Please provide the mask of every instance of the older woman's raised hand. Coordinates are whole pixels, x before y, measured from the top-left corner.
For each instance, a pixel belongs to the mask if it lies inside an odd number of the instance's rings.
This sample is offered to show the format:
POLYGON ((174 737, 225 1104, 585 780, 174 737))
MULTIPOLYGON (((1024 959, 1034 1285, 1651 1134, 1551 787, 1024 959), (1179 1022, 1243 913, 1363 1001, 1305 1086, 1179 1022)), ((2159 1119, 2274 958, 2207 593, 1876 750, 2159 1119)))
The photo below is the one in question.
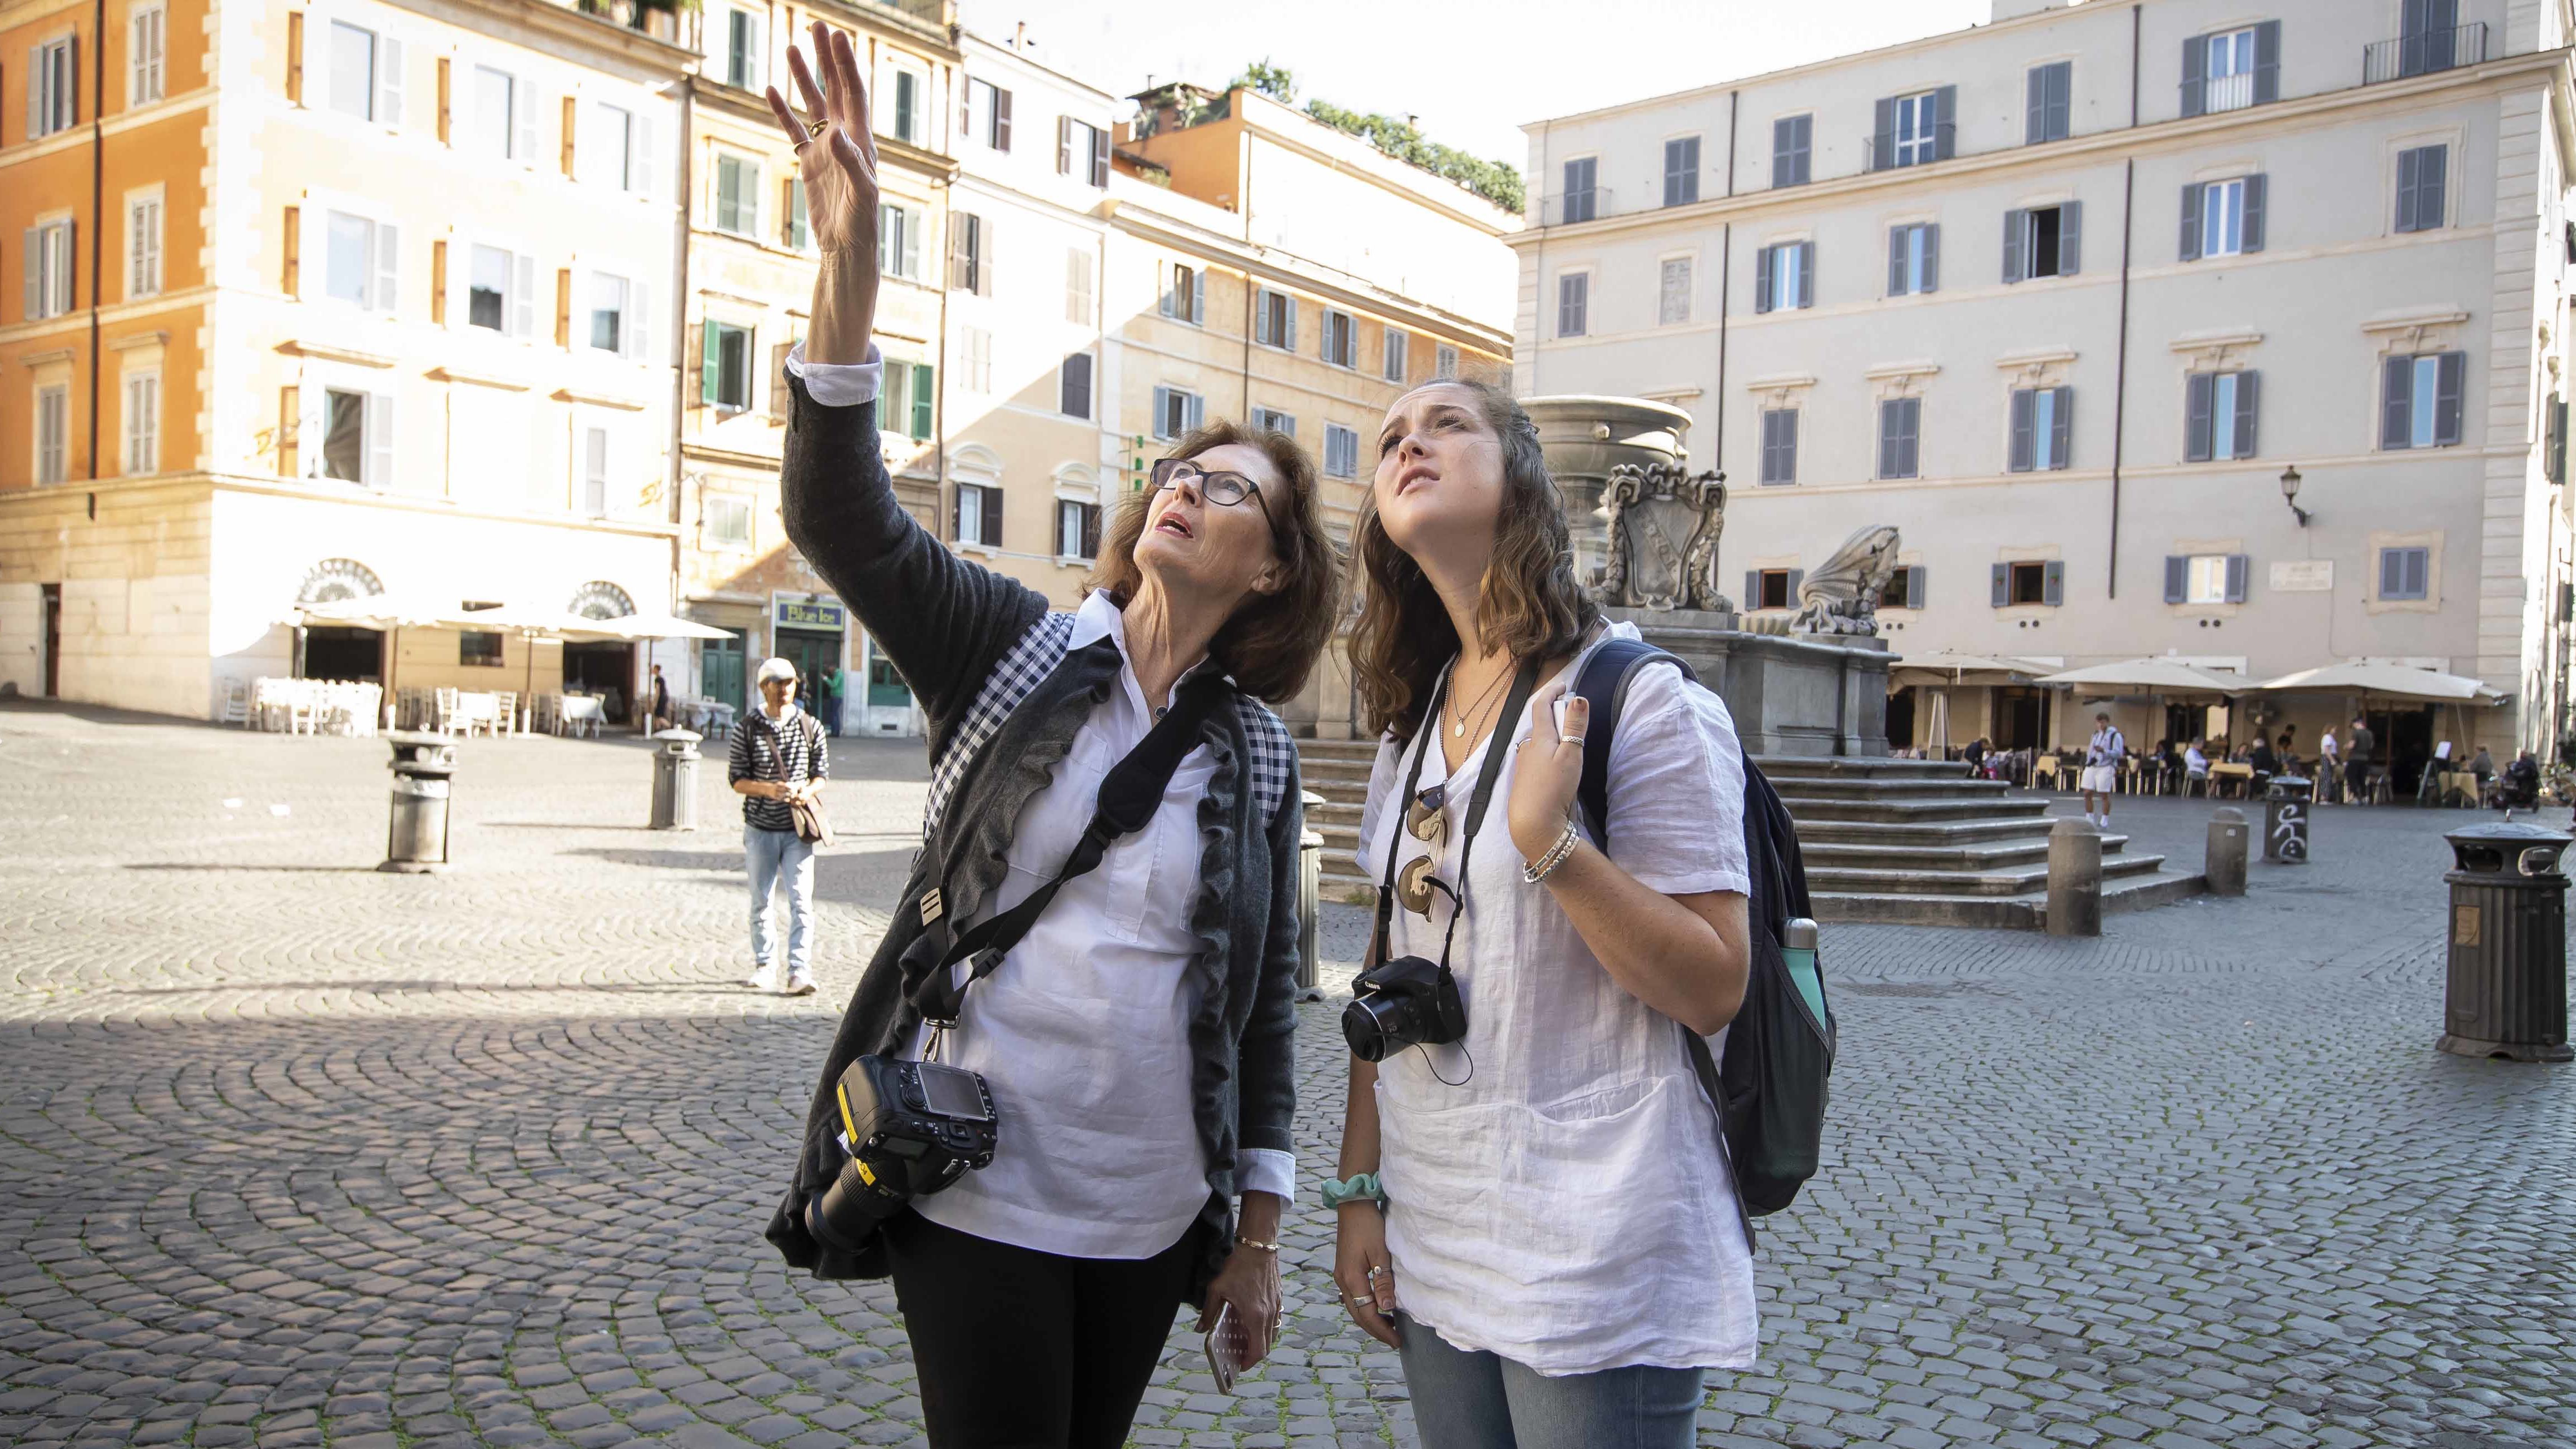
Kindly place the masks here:
POLYGON ((806 348, 807 360, 822 363, 852 363, 864 361, 878 283, 878 156, 873 141, 867 92, 851 39, 817 20, 811 27, 812 46, 821 70, 820 83, 802 48, 790 47, 789 68, 806 110, 801 118, 775 85, 767 88, 767 101, 784 132, 794 145, 806 200, 808 225, 822 258, 806 348))
POLYGON ((866 91, 850 38, 817 21, 810 28, 822 71, 820 86, 800 47, 790 47, 789 67, 807 112, 801 120, 775 85, 767 87, 767 99, 784 132, 794 145, 805 190, 809 224, 818 248, 828 254, 864 242, 873 254, 878 196, 877 157, 869 124, 866 91))

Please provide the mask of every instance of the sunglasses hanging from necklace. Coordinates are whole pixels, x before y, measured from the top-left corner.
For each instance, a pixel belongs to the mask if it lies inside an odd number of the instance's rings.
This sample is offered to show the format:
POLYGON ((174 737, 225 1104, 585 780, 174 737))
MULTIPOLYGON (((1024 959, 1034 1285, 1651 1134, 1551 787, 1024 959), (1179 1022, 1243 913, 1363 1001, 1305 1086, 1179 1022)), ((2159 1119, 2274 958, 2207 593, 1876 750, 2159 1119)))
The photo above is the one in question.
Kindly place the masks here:
MULTIPOLYGON (((1404 832, 1430 845, 1429 852, 1408 862, 1394 877, 1395 899, 1407 910, 1429 920, 1434 893, 1450 898, 1454 918, 1464 907, 1457 891, 1433 874, 1448 834, 1446 784, 1437 784, 1417 790, 1425 760, 1435 740, 1427 730, 1416 737, 1414 761, 1405 784, 1406 814, 1404 832)), ((1469 804, 1462 848, 1462 875, 1507 750, 1508 739, 1498 728, 1487 748, 1484 764, 1469 804)), ((1537 661, 1523 663, 1510 677, 1514 685, 1504 707, 1507 713, 1521 709, 1534 691, 1537 681, 1537 661)), ((1450 681, 1444 678, 1430 716, 1436 722, 1450 681)), ((1398 846, 1389 844, 1390 867, 1398 846)))

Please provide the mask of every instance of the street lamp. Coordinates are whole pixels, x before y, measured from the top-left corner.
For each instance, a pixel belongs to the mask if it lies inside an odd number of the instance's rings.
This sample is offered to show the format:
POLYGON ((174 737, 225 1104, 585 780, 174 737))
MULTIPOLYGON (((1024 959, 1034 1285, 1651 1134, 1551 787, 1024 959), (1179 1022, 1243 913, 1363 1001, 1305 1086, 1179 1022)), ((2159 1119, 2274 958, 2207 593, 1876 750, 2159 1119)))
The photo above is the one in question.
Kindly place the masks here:
POLYGON ((2299 526, 2306 527, 2311 519, 2310 513, 2298 506, 2295 501, 2303 478, 2294 465, 2285 469, 2280 476, 2280 484, 2285 502, 2296 517, 2299 526))

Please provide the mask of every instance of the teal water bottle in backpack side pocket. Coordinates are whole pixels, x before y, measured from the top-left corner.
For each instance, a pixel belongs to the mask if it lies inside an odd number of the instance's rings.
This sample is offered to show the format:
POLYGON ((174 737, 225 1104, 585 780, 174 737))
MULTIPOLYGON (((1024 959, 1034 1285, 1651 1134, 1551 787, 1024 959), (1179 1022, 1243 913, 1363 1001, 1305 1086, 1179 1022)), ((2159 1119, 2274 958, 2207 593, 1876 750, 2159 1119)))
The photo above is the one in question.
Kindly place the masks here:
POLYGON ((1788 920, 1783 929, 1782 954, 1791 979, 1820 1032, 1827 1018, 1818 959, 1818 927, 1814 920, 1802 916, 1788 920))

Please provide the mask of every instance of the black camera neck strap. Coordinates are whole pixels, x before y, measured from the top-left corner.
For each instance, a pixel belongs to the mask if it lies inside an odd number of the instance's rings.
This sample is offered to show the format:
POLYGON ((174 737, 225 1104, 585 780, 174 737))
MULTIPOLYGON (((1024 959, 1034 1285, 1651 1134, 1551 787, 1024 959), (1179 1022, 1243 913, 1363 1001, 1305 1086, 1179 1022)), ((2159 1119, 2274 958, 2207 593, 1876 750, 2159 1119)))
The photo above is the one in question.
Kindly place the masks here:
MULTIPOLYGON (((1462 828, 1458 889, 1452 896, 1452 914, 1443 942, 1441 965, 1444 970, 1463 906, 1472 846, 1487 810, 1520 716, 1537 687, 1538 660, 1523 661, 1490 733, 1483 761, 1462 828)), ((1405 814, 1415 799, 1424 763, 1431 749, 1438 747, 1437 732, 1444 702, 1454 680, 1455 664, 1433 695, 1416 738, 1416 750, 1401 797, 1392 803, 1397 812, 1391 832, 1376 924, 1381 957, 1393 949, 1388 934, 1392 919, 1399 859, 1405 834, 1405 814)))
POLYGON ((1170 706, 1139 743, 1107 773, 1100 788, 1095 813, 1059 872, 1018 904, 961 932, 935 968, 923 979, 911 998, 925 1020, 942 1032, 956 1024, 967 987, 991 974, 1038 920, 1064 885, 1098 866, 1111 844, 1146 825, 1157 811, 1181 762, 1200 742, 1201 728, 1210 715, 1235 694, 1231 680, 1210 664, 1202 667, 1175 687, 1170 706), (955 964, 973 958, 974 966, 966 983, 953 981, 955 964))

